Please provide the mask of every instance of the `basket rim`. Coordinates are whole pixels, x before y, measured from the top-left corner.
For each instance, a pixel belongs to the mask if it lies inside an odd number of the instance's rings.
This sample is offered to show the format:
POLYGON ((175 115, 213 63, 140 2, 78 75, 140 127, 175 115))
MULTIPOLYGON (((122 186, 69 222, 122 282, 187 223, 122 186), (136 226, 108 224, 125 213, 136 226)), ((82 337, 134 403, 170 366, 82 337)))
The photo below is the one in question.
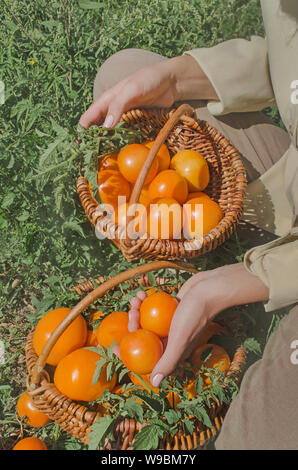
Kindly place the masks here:
MULTIPOLYGON (((36 407, 46 414, 54 421, 59 423, 64 430, 74 435, 69 428, 74 419, 79 423, 77 427, 79 435, 74 436, 82 440, 84 443, 88 443, 87 435, 92 425, 101 415, 98 411, 90 410, 87 405, 81 403, 71 399, 61 393, 51 381, 48 373, 44 370, 42 374, 39 386, 33 389, 31 383, 32 373, 36 365, 38 358, 33 346, 33 336, 35 329, 34 327, 30 332, 27 338, 25 352, 26 352, 27 380, 27 390, 33 401, 36 407), (70 408, 68 422, 63 426, 60 407, 69 410, 70 408), (58 411, 54 410, 49 413, 45 411, 45 401, 48 406, 54 407, 58 406, 58 411), (43 399, 43 406, 39 403, 43 399)), ((199 441, 204 441, 204 445, 219 432, 226 411, 224 405, 213 402, 215 405, 213 420, 213 427, 211 430, 201 423, 195 428, 191 443, 184 434, 180 433, 177 445, 182 446, 185 439, 193 449, 193 443, 199 441)), ((114 432, 115 441, 120 439, 122 433, 122 448, 126 448, 132 444, 135 432, 138 432, 140 424, 136 420, 119 417, 118 423, 115 427, 114 432)), ((231 376, 237 382, 241 374, 245 361, 245 350, 241 344, 235 352, 228 371, 226 373, 226 377, 231 376)), ((138 283, 139 281, 144 282, 144 275, 133 278, 132 282, 138 283)), ((168 446, 171 440, 171 436, 165 436, 165 441, 168 446)), ((127 293, 135 287, 131 285, 127 289, 127 293)), ((149 279, 145 286, 151 286, 149 279)), ((161 278, 153 274, 156 280, 161 278)), ((173 286, 174 290, 179 287, 173 286)))
MULTIPOLYGON (((105 229, 105 235, 119 247, 127 259, 139 259, 143 256, 138 256, 134 258, 136 252, 143 251, 145 255, 152 250, 152 257, 159 257, 154 250, 159 241, 161 244, 160 250, 167 248, 168 252, 177 252, 185 254, 185 257, 193 257, 209 251, 218 246, 222 243, 232 234, 242 215, 243 209, 245 188, 247 184, 246 176, 246 172, 239 153, 235 147, 216 129, 207 122, 187 116, 182 116, 179 122, 195 131, 205 133, 207 137, 215 142, 217 146, 221 147, 224 153, 229 157, 234 180, 234 194, 231 194, 231 202, 224 212, 224 216, 214 228, 202 237, 199 248, 196 241, 190 240, 165 240, 146 238, 140 238, 132 243, 131 240, 126 240, 121 237, 121 228, 111 220, 106 220, 105 229), (111 235, 117 234, 117 228, 119 232, 120 237, 114 237, 111 235)), ((87 180, 84 176, 79 176, 77 180, 77 191, 83 208, 90 222, 100 231, 100 222, 104 220, 104 215, 99 212, 100 205, 93 198, 92 193, 87 180)), ((123 114, 121 120, 129 124, 134 121, 135 125, 141 118, 152 119, 156 119, 163 116, 163 119, 168 119, 174 112, 176 108, 156 108, 146 109, 138 108, 123 114)))

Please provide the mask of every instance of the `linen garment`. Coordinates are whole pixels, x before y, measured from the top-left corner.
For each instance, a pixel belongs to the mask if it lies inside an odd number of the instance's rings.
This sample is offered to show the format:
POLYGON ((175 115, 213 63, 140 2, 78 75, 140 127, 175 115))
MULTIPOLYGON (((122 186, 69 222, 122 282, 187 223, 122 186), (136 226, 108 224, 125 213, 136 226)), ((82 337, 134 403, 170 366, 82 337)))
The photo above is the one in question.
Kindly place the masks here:
MULTIPOLYGON (((265 306, 266 312, 296 303, 298 299, 298 139, 297 131, 298 121, 297 87, 298 83, 298 2, 294 0, 264 0, 261 2, 266 35, 266 39, 254 37, 249 41, 241 39, 230 40, 211 48, 202 48, 187 52, 198 61, 215 88, 220 101, 209 102, 207 106, 210 113, 218 116, 226 113, 255 111, 276 103, 291 139, 291 145, 280 160, 276 163, 257 180, 248 185, 248 195, 254 209, 258 209, 257 201, 261 193, 270 197, 274 211, 274 231, 279 237, 276 241, 249 250, 245 257, 245 265, 248 270, 259 277, 269 288, 269 300, 265 306)), ((270 337, 261 359, 248 369, 241 384, 240 392, 233 401, 225 418, 223 426, 215 445, 218 450, 231 450, 298 449, 298 363, 293 358, 293 349, 298 345, 298 308, 294 307, 282 320, 277 331, 270 337)), ((263 210, 258 225, 266 229, 272 229, 272 212, 263 210)))
MULTIPOLYGON (((210 113, 216 116, 234 112, 243 112, 260 110, 276 103, 291 140, 290 147, 280 160, 258 179, 250 184, 247 191, 251 201, 256 200, 262 191, 269 194, 274 210, 274 232, 281 237, 273 242, 250 250, 245 257, 245 265, 248 270, 259 277, 269 289, 269 300, 265 306, 267 312, 298 302, 298 132, 298 106, 297 102, 298 74, 298 2, 294 0, 265 0, 261 2, 266 35, 266 39, 252 36, 251 40, 237 39, 230 40, 210 48, 200 48, 185 52, 196 59, 211 82, 219 98, 219 101, 210 101, 207 106, 210 113)), ((268 212, 263 212, 258 225, 268 230, 267 219, 273 216, 268 212)))

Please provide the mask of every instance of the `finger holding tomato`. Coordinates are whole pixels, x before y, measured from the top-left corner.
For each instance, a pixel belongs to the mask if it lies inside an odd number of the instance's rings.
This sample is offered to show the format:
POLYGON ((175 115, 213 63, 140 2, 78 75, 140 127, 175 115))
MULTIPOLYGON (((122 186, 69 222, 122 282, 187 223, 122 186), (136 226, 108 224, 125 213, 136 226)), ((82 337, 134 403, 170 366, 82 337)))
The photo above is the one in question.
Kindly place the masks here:
MULTIPOLYGON (((221 311, 233 306, 268 300, 269 290, 259 278, 246 270, 242 262, 193 275, 182 287, 177 296, 179 303, 172 318, 168 336, 163 355, 155 366, 150 376, 151 384, 155 387, 159 387, 162 380, 174 370, 180 360, 189 356, 196 346, 201 335, 207 326, 221 311)), ((139 303, 133 300, 129 318, 129 328, 140 328, 141 319, 139 303)), ((144 299, 144 293, 137 294, 138 299, 140 294, 144 299)))

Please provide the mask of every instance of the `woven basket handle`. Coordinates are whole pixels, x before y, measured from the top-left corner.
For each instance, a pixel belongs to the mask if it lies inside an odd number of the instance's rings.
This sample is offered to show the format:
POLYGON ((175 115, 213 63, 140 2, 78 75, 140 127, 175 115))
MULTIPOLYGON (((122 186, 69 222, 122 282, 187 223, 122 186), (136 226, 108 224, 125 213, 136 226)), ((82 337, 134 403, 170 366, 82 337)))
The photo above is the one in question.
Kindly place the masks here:
POLYGON ((30 386, 33 391, 39 383, 42 372, 47 359, 54 345, 66 329, 78 316, 82 312, 91 304, 96 300, 101 297, 109 290, 124 282, 128 281, 132 278, 152 271, 169 268, 186 271, 194 274, 199 271, 189 263, 164 261, 155 261, 150 263, 138 266, 121 273, 106 281, 84 297, 71 311, 53 332, 42 350, 32 374, 32 382, 30 386))
POLYGON ((141 192, 148 174, 150 170, 154 160, 159 150, 162 145, 166 140, 170 132, 181 117, 187 113, 193 115, 194 109, 190 105, 186 104, 181 104, 170 117, 164 126, 160 131, 155 139, 154 143, 150 149, 145 162, 139 174, 131 195, 129 203, 130 204, 138 203, 141 192))

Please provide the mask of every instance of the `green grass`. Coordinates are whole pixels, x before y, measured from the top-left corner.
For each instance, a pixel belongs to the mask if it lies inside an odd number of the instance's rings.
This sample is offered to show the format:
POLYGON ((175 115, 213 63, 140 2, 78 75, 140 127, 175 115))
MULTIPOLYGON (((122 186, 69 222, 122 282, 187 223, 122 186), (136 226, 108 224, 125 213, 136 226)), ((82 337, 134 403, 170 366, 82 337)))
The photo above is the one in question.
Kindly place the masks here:
MULTIPOLYGON (((169 57, 176 56, 191 48, 213 45, 221 41, 236 37, 248 38, 254 34, 263 34, 262 18, 258 0, 131 0, 106 0, 97 4, 85 1, 3 0, 1 7, 2 15, 0 34, 0 79, 6 84, 6 103, 0 106, 1 159, 0 176, 0 227, 1 249, 0 257, 1 275, 0 335, 6 346, 6 364, 0 368, 0 448, 9 449, 17 438, 34 434, 46 439, 50 448, 80 448, 81 444, 62 433, 53 423, 37 431, 21 424, 15 413, 16 399, 25 388, 24 342, 27 334, 39 315, 56 306, 74 305, 77 300, 68 288, 79 280, 126 269, 129 265, 107 241, 99 242, 94 235, 93 230, 83 214, 75 192, 75 175, 71 185, 63 189, 73 197, 57 213, 52 189, 56 183, 50 182, 41 189, 32 178, 36 171, 41 151, 55 139, 54 122, 65 128, 73 128, 84 110, 91 104, 93 80, 100 64, 112 54, 121 49, 132 47, 148 49, 169 57)), ((210 268, 235 260, 244 253, 245 248, 239 251, 235 239, 214 256, 195 261, 198 266, 210 268)))

